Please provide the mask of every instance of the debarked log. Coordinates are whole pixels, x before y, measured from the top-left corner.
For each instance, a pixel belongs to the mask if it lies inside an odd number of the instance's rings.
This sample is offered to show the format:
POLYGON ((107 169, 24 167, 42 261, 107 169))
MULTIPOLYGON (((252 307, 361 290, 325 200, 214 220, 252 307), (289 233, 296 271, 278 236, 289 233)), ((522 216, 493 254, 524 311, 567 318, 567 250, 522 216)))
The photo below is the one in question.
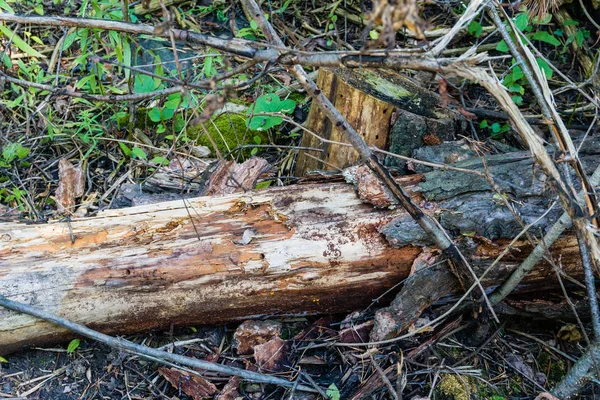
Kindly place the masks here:
MULTIPOLYGON (((122 334, 196 324, 212 324, 268 315, 305 314, 345 312, 364 306, 409 275, 414 259, 423 251, 416 245, 402 242, 402 221, 410 222, 402 210, 378 209, 361 202, 351 184, 330 182, 267 189, 259 191, 174 201, 102 212, 94 217, 44 224, 0 223, 0 293, 14 300, 33 305, 105 333, 122 334)), ((69 333, 51 324, 0 308, 0 355, 28 346, 48 344, 69 339, 69 333)), ((491 241, 473 239, 469 255, 474 266, 481 272, 503 249, 510 240, 499 237, 491 241)), ((486 285, 495 285, 528 254, 529 246, 519 241, 488 278, 486 285)), ((565 236, 555 246, 566 273, 579 277, 577 242, 572 236, 565 236)), ((416 189, 425 175, 398 178, 427 212, 435 213, 441 208, 416 189)), ((524 284, 538 288, 553 287, 556 283, 552 269, 541 264, 524 284)), ((491 207, 503 207, 493 200, 493 192, 478 193, 478 209, 482 207, 481 197, 487 198, 491 207)), ((468 211, 468 196, 459 206, 468 211)), ((411 225, 407 236, 411 238, 415 230, 411 225)), ((453 232, 460 237, 460 229, 453 232)))

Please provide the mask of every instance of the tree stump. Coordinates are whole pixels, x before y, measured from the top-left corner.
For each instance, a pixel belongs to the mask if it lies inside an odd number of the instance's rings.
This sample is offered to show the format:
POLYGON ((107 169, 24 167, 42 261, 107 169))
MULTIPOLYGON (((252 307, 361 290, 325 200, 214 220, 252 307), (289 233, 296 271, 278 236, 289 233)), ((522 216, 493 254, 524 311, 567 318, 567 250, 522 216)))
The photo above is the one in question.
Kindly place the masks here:
MULTIPOLYGON (((461 124, 458 115, 442 107, 442 100, 440 96, 422 87, 417 83, 399 73, 368 70, 336 70, 321 68, 318 75, 317 84, 338 110, 357 131, 369 145, 388 150, 400 155, 411 156, 414 149, 427 145, 438 144, 442 141, 453 140, 461 124)), ((302 147, 318 148, 323 152, 300 150, 295 171, 297 176, 302 176, 313 170, 342 169, 358 161, 359 155, 354 149, 348 146, 343 131, 333 126, 318 107, 312 106, 306 124, 307 129, 328 141, 344 143, 338 144, 324 141, 313 135, 305 132, 302 142, 302 147)), ((393 157, 387 157, 386 162, 389 166, 403 167, 406 163, 393 157)))

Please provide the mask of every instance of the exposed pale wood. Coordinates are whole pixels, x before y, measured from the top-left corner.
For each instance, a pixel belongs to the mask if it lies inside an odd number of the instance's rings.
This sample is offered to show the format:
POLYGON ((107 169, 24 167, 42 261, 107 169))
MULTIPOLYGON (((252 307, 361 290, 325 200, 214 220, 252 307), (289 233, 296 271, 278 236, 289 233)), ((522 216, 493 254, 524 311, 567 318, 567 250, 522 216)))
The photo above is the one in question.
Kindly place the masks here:
MULTIPOLYGON (((122 333, 190 324, 223 322, 254 315, 343 311, 361 306, 406 275, 419 248, 390 249, 376 229, 393 218, 394 213, 375 210, 361 203, 350 185, 342 184, 302 186, 218 197, 203 197, 187 201, 187 206, 178 201, 107 211, 97 217, 71 221, 75 241, 71 243, 70 227, 61 222, 39 225, 8 223, 0 224, 0 292, 9 298, 35 305, 104 332, 122 333), (257 233, 248 245, 242 244, 242 236, 248 228, 257 233)), ((56 342, 64 332, 47 323, 1 309, 0 314, 0 354, 28 345, 56 342)))
MULTIPOLYGON (((178 201, 107 211, 96 217, 71 221, 74 243, 68 225, 60 221, 41 225, 14 223, 0 224, 0 292, 12 299, 34 305, 107 333, 119 334, 202 323, 211 324, 262 315, 281 315, 289 313, 324 313, 349 311, 363 306, 407 276, 414 260, 421 252, 421 248, 398 241, 406 217, 402 211, 378 210, 360 202, 350 184, 325 183, 281 188, 216 197, 204 197, 187 200, 187 206, 178 201), (394 229, 385 235, 394 238, 395 247, 390 246, 379 230, 396 217, 394 229), (242 238, 247 228, 256 231, 252 241, 244 246, 242 238)), ((0 355, 24 346, 50 343, 66 339, 70 335, 45 322, 0 309, 0 355)), ((471 249, 473 265, 480 271, 501 251, 507 240, 499 239, 493 244, 475 241, 475 247, 471 249)), ((578 267, 577 244, 573 237, 566 237, 557 244, 565 271, 577 276, 578 267)), ((499 281, 528 253, 521 242, 489 277, 488 285, 499 281)), ((540 266, 524 285, 531 288, 550 287, 555 283, 551 269, 540 266)), ((421 177, 402 178, 417 200, 423 197, 414 190, 421 177)), ((406 230, 410 238, 412 229, 408 220, 406 230)), ((429 212, 435 212, 437 208, 432 202, 429 212)))

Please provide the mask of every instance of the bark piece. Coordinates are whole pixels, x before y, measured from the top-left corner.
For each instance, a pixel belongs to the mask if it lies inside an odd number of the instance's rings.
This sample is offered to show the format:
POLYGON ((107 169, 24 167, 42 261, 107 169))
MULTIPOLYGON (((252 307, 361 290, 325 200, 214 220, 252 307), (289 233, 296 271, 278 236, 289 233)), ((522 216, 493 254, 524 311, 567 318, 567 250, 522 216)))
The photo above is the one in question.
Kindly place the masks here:
POLYGON ((74 166, 68 159, 62 158, 59 162, 59 181, 55 196, 58 212, 71 214, 75 211, 76 199, 84 195, 84 175, 81 166, 74 166))
POLYGON ((277 336, 264 343, 253 346, 254 357, 258 366, 263 370, 274 372, 278 372, 283 370, 286 364, 288 364, 288 352, 289 350, 287 342, 277 336))
POLYGON ((213 395, 217 391, 216 386, 207 380, 197 375, 184 371, 172 368, 159 368, 158 371, 174 388, 179 389, 188 395, 194 400, 200 400, 213 395))
POLYGON ((238 354, 243 355, 253 354, 255 346, 263 344, 277 337, 281 334, 282 325, 277 322, 268 320, 266 321, 252 321, 244 321, 236 330, 234 334, 235 344, 238 354))

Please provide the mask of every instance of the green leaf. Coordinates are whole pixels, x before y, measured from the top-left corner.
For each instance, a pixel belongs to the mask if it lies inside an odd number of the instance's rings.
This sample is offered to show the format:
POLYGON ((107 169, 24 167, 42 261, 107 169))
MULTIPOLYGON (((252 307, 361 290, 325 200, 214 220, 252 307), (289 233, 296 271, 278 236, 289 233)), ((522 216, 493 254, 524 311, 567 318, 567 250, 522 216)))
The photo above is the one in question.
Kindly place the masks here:
POLYGON ((256 183, 255 189, 262 189, 270 187, 270 186, 273 181, 269 180, 261 182, 257 184, 256 183))
POLYGON ((128 147, 128 146, 121 142, 118 142, 119 146, 126 157, 131 155, 131 151, 128 147))
POLYGON ((28 55, 33 57, 44 58, 44 56, 40 53, 34 49, 27 43, 18 35, 14 32, 5 26, 0 25, 0 31, 6 36, 14 43, 16 47, 28 55))
POLYGON ((30 150, 29 148, 24 147, 19 143, 9 143, 3 147, 2 154, 3 161, 7 163, 12 163, 16 159, 20 160, 24 158, 29 154, 30 150))
POLYGON ((67 353, 72 354, 80 345, 80 339, 73 339, 68 345, 67 349, 67 353))
POLYGON ((579 25, 579 22, 575 20, 571 19, 568 19, 563 22, 564 27, 565 26, 575 26, 579 25))
POLYGON ((154 78, 147 75, 137 74, 135 78, 134 85, 134 93, 145 93, 152 92, 158 86, 155 81, 154 78))
POLYGON ((254 147, 256 148, 252 148, 251 153, 252 156, 255 156, 258 152, 258 148, 254 147))
POLYGON ((528 25, 529 24, 528 15, 527 13, 523 13, 518 15, 517 16, 514 20, 515 25, 519 31, 523 31, 528 25))
POLYGON ((379 34, 376 29, 375 31, 374 29, 369 32, 370 39, 371 38, 373 40, 377 40, 379 38, 379 34))
POLYGON ((5 358, 1 356, 0 357, 0 362, 4 363, 8 363, 8 360, 5 358))
POLYGON ((19 160, 20 160, 24 158, 30 153, 30 149, 22 146, 21 144, 18 144, 16 150, 16 154, 19 160))
POLYGON ((289 114, 292 114, 296 106, 296 102, 294 100, 290 99, 286 99, 280 103, 278 111, 289 114))
POLYGON ((254 116, 250 121, 248 127, 252 130, 264 131, 280 124, 283 122, 283 118, 273 116, 254 116))
POLYGON ((340 400, 340 393, 338 388, 337 387, 333 382, 327 389, 326 393, 327 397, 331 400, 340 400))
POLYGON ((523 71, 522 70, 520 66, 515 66, 512 70, 512 74, 513 80, 514 82, 518 81, 524 77, 523 71))
POLYGON ((251 20, 250 23, 250 28, 253 30, 258 30, 259 27, 258 27, 257 23, 253 20, 251 20))
POLYGON ((262 140, 260 136, 256 135, 253 137, 253 141, 257 144, 260 145, 262 142, 262 140))
POLYGON ((511 92, 515 93, 524 94, 524 87, 518 84, 514 84, 510 86, 509 85, 508 90, 511 92))
POLYGON ((481 37, 482 31, 482 25, 478 22, 474 20, 468 25, 467 29, 468 33, 477 38, 481 37))
MULTIPOLYGON (((278 113, 280 112, 290 114, 292 113, 296 106, 296 102, 290 99, 283 100, 282 102, 276 94, 270 93, 259 97, 255 102, 254 107, 249 110, 249 114, 256 113, 278 113)), ((282 117, 272 116, 253 116, 250 121, 247 121, 248 127, 253 130, 267 130, 282 123, 283 121, 282 117)))
POLYGON ((162 166, 169 164, 169 160, 164 157, 160 156, 156 156, 150 161, 153 163, 158 164, 162 166))
POLYGON ((1 55, 2 62, 7 69, 11 69, 12 67, 12 62, 9 56, 4 52, 2 52, 1 55))
POLYGON ((481 129, 485 128, 489 126, 489 124, 487 120, 483 120, 483 122, 482 120, 479 126, 481 129))
POLYGON ((512 99, 516 105, 522 105, 523 103, 523 97, 521 96, 512 96, 512 99))
POLYGON ((161 120, 161 113, 158 107, 154 106, 148 113, 148 116, 152 122, 160 122, 161 120))
POLYGON ((556 46, 560 45, 560 41, 550 33, 543 31, 538 31, 533 35, 533 39, 536 40, 551 44, 551 45, 556 46))
POLYGON ((553 72, 549 65, 542 59, 540 58, 536 58, 536 61, 538 65, 543 72, 545 76, 547 79, 551 79, 553 75, 553 72))
POLYGON ((551 22, 553 17, 552 14, 548 13, 546 13, 543 17, 539 18, 541 17, 536 16, 532 18, 532 23, 538 25, 547 25, 551 22))
POLYGON ((505 40, 502 40, 497 44, 496 49, 497 51, 504 52, 509 52, 509 48, 505 40))
POLYGON ((0 0, 0 9, 2 9, 9 12, 14 14, 15 12, 10 5, 9 6, 5 0, 0 0))
POLYGON ((138 147, 134 147, 131 151, 132 155, 133 156, 137 158, 144 159, 144 160, 147 159, 147 156, 143 149, 142 149, 138 147))
POLYGON ((580 28, 575 35, 575 40, 578 45, 580 46, 583 44, 585 37, 583 32, 580 28))

